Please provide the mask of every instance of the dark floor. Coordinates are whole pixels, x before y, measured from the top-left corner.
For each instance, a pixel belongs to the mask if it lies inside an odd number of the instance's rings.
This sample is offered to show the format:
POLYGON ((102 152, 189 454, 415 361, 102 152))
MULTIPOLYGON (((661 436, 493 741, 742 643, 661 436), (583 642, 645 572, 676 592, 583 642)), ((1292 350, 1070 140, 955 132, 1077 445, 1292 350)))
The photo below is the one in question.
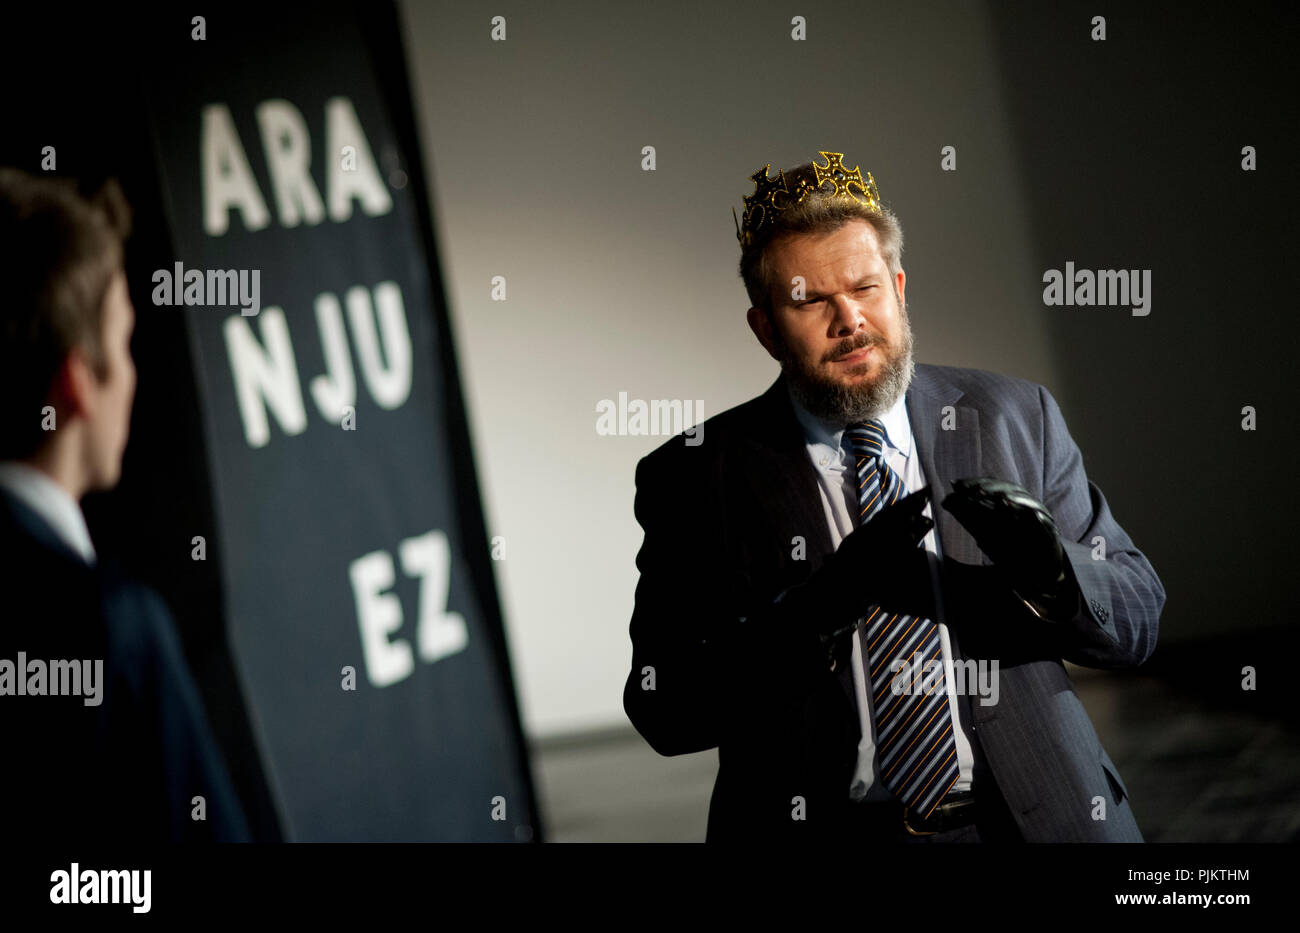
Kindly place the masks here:
MULTIPOLYGON (((1105 672, 1069 667, 1079 695, 1131 793, 1135 816, 1148 842, 1300 842, 1300 744, 1295 705, 1281 702, 1281 676, 1269 680, 1271 690, 1242 691, 1239 659, 1221 646, 1204 645, 1165 652, 1137 671, 1105 672)), ((710 795, 717 766, 717 751, 667 758, 656 754, 630 726, 625 730, 543 742, 534 747, 534 768, 548 841, 703 841, 710 795)), ((1232 649, 1246 658, 1282 658, 1295 656, 1267 638, 1252 649, 1235 642, 1232 649)), ((1272 678, 1273 669, 1260 665, 1256 676, 1272 678)))

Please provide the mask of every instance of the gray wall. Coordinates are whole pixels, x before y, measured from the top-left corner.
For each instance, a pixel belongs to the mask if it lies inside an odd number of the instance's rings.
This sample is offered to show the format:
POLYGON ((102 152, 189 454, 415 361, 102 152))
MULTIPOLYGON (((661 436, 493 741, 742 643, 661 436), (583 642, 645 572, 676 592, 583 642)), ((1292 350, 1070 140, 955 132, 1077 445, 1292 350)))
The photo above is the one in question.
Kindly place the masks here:
MULTIPOLYGON (((1176 639, 1294 616, 1295 601, 1246 558, 1256 530, 1284 531, 1263 493, 1283 439, 1282 381, 1250 362, 1254 353, 1279 359, 1290 318, 1261 285, 1243 302, 1231 257, 1272 242, 1279 230, 1241 231, 1251 244, 1216 243, 1207 224, 1162 214, 1195 167, 1166 152, 1169 138, 1207 132, 1207 115, 1192 104, 1175 105, 1182 73, 1196 71, 1199 86, 1262 81, 1260 74, 1171 49, 1169 20, 1111 18, 1106 44, 1088 40, 1092 10, 948 4, 770 3, 683 4, 513 3, 438 5, 407 1, 401 8, 417 113, 437 214, 451 308, 490 534, 503 536, 505 558, 495 562, 527 729, 545 735, 619 723, 640 532, 632 513, 635 462, 665 438, 597 434, 596 404, 617 397, 701 400, 705 418, 759 394, 779 372, 748 331, 732 216, 761 165, 789 166, 828 148, 870 172, 905 226, 909 301, 919 361, 1001 370, 1046 384, 1061 403, 1090 475, 1170 590, 1161 638, 1176 639), (1153 314, 1043 307, 1042 274, 1070 259, 1090 268, 1152 268, 1153 314), (1209 445, 1224 453, 1243 447, 1257 458, 1241 505, 1206 504, 1206 463, 1207 421, 1209 445), (1238 427, 1243 403, 1260 406, 1261 431, 1245 436, 1238 427), (1238 599, 1231 617, 1205 610, 1205 600, 1226 592, 1238 599), (940 148, 957 147, 957 172, 940 171, 940 148), (790 40, 790 17, 807 17, 807 41, 790 40), (506 17, 507 41, 490 41, 491 18, 506 17), (642 146, 657 150, 657 171, 641 171, 642 146), (506 277, 507 301, 491 301, 491 279, 506 277), (1255 331, 1242 338, 1239 315, 1253 312, 1255 331)), ((1258 209, 1285 156, 1271 151, 1241 191, 1237 135, 1210 140, 1212 177, 1258 209)))

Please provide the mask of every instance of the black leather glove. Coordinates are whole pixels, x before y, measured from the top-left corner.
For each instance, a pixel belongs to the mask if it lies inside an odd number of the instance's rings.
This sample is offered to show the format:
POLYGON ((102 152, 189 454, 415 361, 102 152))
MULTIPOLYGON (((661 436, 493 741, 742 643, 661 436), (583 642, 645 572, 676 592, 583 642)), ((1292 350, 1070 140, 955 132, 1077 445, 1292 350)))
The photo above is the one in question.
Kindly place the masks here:
POLYGON ((1048 509, 1025 489, 1014 483, 987 478, 970 478, 954 481, 954 490, 941 503, 975 539, 981 549, 1002 573, 1013 591, 1042 617, 1055 619, 1070 615, 1077 606, 1077 584, 1070 569, 1058 528, 1048 509))
POLYGON ((917 546, 933 526, 932 520, 922 514, 929 496, 928 486, 883 509, 844 538, 837 549, 805 583, 791 587, 778 597, 777 605, 787 620, 814 632, 824 640, 834 639, 853 627, 872 605, 878 604, 891 611, 932 617, 934 609, 931 577, 925 550, 917 546))
POLYGON ((942 558, 943 570, 945 617, 949 625, 968 625, 982 623, 987 620, 1003 618, 1010 614, 1023 613, 1024 603, 1011 588, 1004 573, 995 566, 965 564, 946 555, 942 558))

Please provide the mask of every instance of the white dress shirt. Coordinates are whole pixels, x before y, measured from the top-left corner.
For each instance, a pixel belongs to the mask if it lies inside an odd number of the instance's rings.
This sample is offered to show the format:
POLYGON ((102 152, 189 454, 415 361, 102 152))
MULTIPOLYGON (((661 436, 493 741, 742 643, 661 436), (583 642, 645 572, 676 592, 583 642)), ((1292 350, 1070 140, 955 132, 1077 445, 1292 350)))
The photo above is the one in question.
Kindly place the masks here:
MULTIPOLYGON (((854 517, 858 513, 856 457, 842 442, 845 426, 824 421, 808 412, 791 394, 791 401, 807 441, 807 449, 818 477, 818 483, 833 546, 838 548, 840 541, 857 526, 854 517)), ((851 666, 861 727, 857 764, 848 795, 855 801, 897 800, 879 779, 879 765, 876 754, 876 734, 863 662, 866 655, 862 641, 863 630, 860 625, 854 634, 851 666)), ((931 565, 938 629, 944 655, 945 681, 952 718, 960 775, 951 793, 970 790, 973 764, 972 746, 960 719, 953 672, 953 637, 945 625, 938 569, 940 554, 936 524, 924 538, 924 547, 934 555, 931 565)), ((903 394, 892 407, 881 419, 885 428, 888 465, 902 480, 909 494, 926 485, 915 448, 903 394)), ((933 519, 933 502, 928 502, 923 513, 933 519)))
POLYGON ((51 528, 58 538, 66 544, 88 564, 94 565, 96 556, 83 514, 78 504, 69 493, 43 472, 22 462, 6 461, 0 463, 0 486, 40 516, 51 528))

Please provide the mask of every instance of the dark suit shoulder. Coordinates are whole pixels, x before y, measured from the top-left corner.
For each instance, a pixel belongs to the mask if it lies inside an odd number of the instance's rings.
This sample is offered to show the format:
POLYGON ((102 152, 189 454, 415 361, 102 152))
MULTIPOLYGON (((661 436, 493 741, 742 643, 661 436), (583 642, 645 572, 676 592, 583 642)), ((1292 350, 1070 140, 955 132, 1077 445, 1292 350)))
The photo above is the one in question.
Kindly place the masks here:
POLYGON ((102 656, 107 636, 101 609, 101 591, 98 573, 57 541, 53 533, 36 514, 8 495, 0 495, 0 587, 5 593, 4 607, 0 611, 0 645, 26 650, 31 657, 42 651, 64 656, 87 652, 84 656, 102 656))
POLYGON ((103 579, 103 600, 104 612, 113 631, 113 638, 125 658, 136 660, 156 659, 160 655, 172 654, 179 643, 173 628, 169 611, 159 594, 148 586, 119 578, 108 573, 103 579))
POLYGON ((963 393, 965 403, 983 409, 994 411, 1012 408, 1022 410, 1038 410, 1041 406, 1040 393, 1045 391, 1043 386, 1025 378, 981 369, 916 363, 913 385, 933 393, 943 387, 954 387, 963 393))
POLYGON ((657 471, 674 469, 687 470, 713 464, 732 440, 748 431, 760 429, 778 391, 784 392, 784 383, 780 379, 763 393, 713 416, 688 431, 681 432, 671 437, 643 457, 638 464, 638 475, 642 474, 642 468, 657 471))

